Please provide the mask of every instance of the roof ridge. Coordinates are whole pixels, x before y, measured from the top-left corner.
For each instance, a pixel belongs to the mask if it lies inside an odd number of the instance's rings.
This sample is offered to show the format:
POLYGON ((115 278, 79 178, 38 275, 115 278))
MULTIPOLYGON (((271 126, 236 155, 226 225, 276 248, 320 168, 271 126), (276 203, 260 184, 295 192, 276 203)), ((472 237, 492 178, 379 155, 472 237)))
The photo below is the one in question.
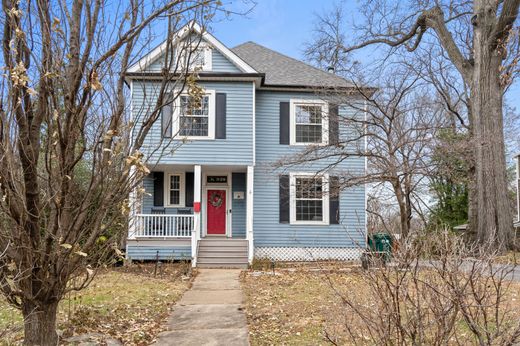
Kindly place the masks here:
POLYGON ((247 41, 243 43, 242 43, 237 46, 234 47, 230 50, 234 50, 234 49, 247 44, 250 43, 270 51, 274 53, 289 59, 305 65, 321 73, 327 74, 330 78, 331 77, 343 80, 349 82, 349 81, 344 78, 332 73, 323 70, 303 61, 292 57, 274 50, 265 46, 264 46, 253 41, 247 41))

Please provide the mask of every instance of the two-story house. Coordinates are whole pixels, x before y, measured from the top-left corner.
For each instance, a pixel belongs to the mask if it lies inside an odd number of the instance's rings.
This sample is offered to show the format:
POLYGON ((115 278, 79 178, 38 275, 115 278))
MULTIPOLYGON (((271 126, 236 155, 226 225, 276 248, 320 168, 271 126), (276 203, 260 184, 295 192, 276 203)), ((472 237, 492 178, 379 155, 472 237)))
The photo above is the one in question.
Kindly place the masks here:
MULTIPOLYGON (((336 121, 340 115, 356 115, 352 107, 330 103, 318 90, 328 90, 355 98, 355 89, 348 81, 332 73, 321 70, 252 42, 247 42, 230 49, 195 24, 187 35, 202 35, 198 61, 200 69, 197 82, 203 89, 202 99, 194 109, 188 95, 180 95, 172 106, 163 110, 161 122, 156 123, 147 137, 142 152, 149 158, 151 174, 143 182, 146 193, 132 215, 127 242, 126 256, 132 260, 175 259, 191 259, 194 266, 246 266, 255 258, 266 258, 274 260, 357 259, 366 246, 366 202, 364 185, 339 190, 339 175, 364 172, 366 163, 363 157, 326 157, 282 168, 273 164, 313 146, 328 146, 344 136, 356 136, 345 123, 336 121), (164 137, 172 136, 171 141, 160 141, 164 137)), ((130 86, 132 112, 141 111, 156 100, 163 47, 159 46, 128 70, 128 82, 130 86)))

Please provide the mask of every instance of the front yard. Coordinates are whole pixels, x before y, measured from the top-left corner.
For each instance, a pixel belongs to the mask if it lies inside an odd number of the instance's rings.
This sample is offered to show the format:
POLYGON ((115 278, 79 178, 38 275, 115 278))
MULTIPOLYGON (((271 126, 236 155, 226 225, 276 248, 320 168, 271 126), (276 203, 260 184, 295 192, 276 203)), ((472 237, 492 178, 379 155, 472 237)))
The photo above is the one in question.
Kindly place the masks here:
MULTIPOLYGON (((341 345, 354 344, 367 345, 375 344, 369 331, 384 326, 389 314, 384 314, 392 309, 383 305, 390 302, 393 293, 386 292, 388 301, 383 303, 380 297, 371 286, 367 284, 367 278, 359 267, 352 265, 339 264, 325 266, 320 269, 315 266, 276 269, 274 274, 270 270, 243 272, 242 284, 246 298, 246 309, 252 345, 341 345), (346 298, 370 318, 364 320, 355 314, 342 297, 346 298), (381 313, 381 322, 367 326, 378 319, 381 313)), ((419 302, 445 309, 447 315, 456 317, 451 321, 456 327, 447 335, 445 344, 464 345, 472 345, 477 343, 466 322, 458 315, 448 315, 453 313, 446 301, 434 301, 430 291, 417 295, 412 292, 411 296, 419 302)), ((500 327, 506 329, 520 321, 520 307, 518 299, 520 295, 520 285, 514 282, 503 296, 502 312, 507 314, 506 324, 500 327)), ((401 316, 403 325, 411 330, 415 327, 413 319, 415 309, 404 296, 396 298, 402 310, 401 316)), ((432 324, 423 326, 423 340, 428 340, 427 344, 440 340, 442 331, 432 324)), ((412 283, 405 283, 404 279, 399 285, 409 285, 400 289, 400 293, 415 290, 412 283)), ((428 271, 418 277, 430 283, 432 274, 428 271)), ((424 310, 426 314, 444 314, 439 308, 439 312, 428 312, 424 310)), ((477 316, 479 312, 474 307, 470 307, 477 316)), ((384 284, 378 288, 385 292, 384 284)), ((391 334, 390 340, 397 341, 391 334)), ((430 317, 424 317, 424 321, 428 321, 430 317)), ((375 333, 383 334, 381 330, 375 333)))
MULTIPOLYGON (((189 287, 191 280, 183 275, 187 264, 163 264, 154 276, 154 266, 133 264, 127 267, 108 269, 100 272, 89 287, 84 291, 72 293, 63 300, 61 304, 58 318, 59 324, 58 328, 63 338, 80 335, 89 334, 99 336, 99 340, 110 338, 117 340, 125 345, 148 345, 161 330, 169 313, 169 309, 182 295, 185 290, 189 287)), ((10 345, 20 343, 23 333, 21 328, 22 320, 20 313, 0 298, 0 331, 8 328, 13 331, 1 340, 0 344, 10 345)))

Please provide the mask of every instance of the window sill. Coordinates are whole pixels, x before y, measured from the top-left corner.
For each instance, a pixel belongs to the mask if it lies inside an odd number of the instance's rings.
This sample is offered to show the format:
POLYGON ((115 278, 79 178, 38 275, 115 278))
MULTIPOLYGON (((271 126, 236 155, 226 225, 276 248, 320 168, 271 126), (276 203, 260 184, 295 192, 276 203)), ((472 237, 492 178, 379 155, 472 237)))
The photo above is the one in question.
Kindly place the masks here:
POLYGON ((189 140, 192 141, 209 140, 215 140, 215 138, 214 137, 210 137, 194 136, 186 136, 188 137, 174 138, 174 140, 179 141, 189 140))
POLYGON ((290 225, 300 226, 304 225, 313 226, 326 226, 330 225, 330 223, 326 221, 292 221, 291 220, 290 225))
POLYGON ((329 144, 325 142, 319 143, 313 143, 315 142, 305 143, 294 142, 289 144, 291 145, 289 146, 326 146, 329 144))

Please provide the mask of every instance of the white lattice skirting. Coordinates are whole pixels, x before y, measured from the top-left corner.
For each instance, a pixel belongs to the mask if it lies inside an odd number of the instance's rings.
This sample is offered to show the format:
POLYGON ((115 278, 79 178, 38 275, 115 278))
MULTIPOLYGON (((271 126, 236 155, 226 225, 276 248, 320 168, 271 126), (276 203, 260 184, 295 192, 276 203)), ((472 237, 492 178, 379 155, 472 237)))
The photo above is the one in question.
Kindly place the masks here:
POLYGON ((358 260, 364 250, 360 248, 325 248, 309 247, 305 248, 289 247, 259 247, 255 249, 255 257, 259 259, 268 259, 278 261, 302 261, 325 260, 358 260))

